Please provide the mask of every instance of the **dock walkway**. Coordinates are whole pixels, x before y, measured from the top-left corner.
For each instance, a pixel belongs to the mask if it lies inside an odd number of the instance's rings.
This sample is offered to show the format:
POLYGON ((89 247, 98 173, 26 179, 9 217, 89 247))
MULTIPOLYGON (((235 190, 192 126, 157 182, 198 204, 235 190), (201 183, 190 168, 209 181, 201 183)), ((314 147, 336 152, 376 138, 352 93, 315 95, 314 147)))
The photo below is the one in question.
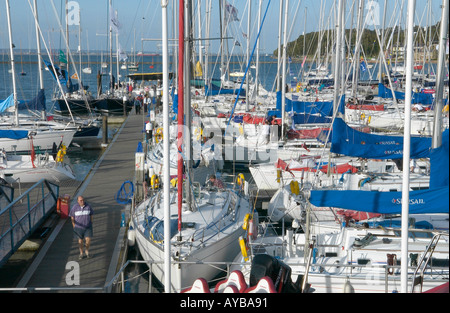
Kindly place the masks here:
POLYGON ((82 195, 94 210, 93 225, 93 236, 90 250, 91 258, 78 260, 79 252, 77 240, 73 236, 72 224, 69 219, 61 219, 16 287, 39 290, 46 287, 50 292, 54 288, 61 290, 68 288, 72 290, 89 291, 99 291, 111 280, 115 273, 119 256, 115 245, 120 245, 124 229, 121 225, 121 216, 125 209, 125 205, 117 203, 114 196, 126 180, 133 181, 134 175, 135 152, 139 141, 142 141, 143 115, 130 114, 127 118, 106 149, 76 192, 72 194, 70 208, 75 203, 78 196, 82 195), (77 264, 79 265, 79 275, 77 278, 78 273, 77 264), (79 284, 75 283, 79 277, 79 284))

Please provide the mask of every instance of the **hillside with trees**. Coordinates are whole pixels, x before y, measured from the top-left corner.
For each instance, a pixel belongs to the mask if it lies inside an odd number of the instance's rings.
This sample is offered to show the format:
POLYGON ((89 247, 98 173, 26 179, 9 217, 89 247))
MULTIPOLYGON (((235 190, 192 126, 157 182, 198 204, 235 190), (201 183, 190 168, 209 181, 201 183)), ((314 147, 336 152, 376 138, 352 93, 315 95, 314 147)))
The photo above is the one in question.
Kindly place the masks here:
MULTIPOLYGON (((321 32, 312 32, 305 35, 301 35, 295 40, 288 43, 287 54, 293 58, 301 58, 305 55, 309 58, 313 58, 318 49, 320 36, 322 36, 321 43, 321 55, 323 56, 332 52, 334 41, 334 30, 326 30, 321 32), (306 54, 303 50, 305 46, 306 54)), ((424 27, 415 26, 414 30, 415 34, 415 45, 423 48, 425 41, 427 46, 434 46, 438 41, 438 36, 440 29, 440 21, 436 24, 426 29, 426 33, 424 27)), ((367 58, 377 57, 379 55, 380 47, 375 30, 365 29, 361 41, 362 48, 367 58)), ((394 33, 392 27, 385 30, 385 43, 391 37, 393 42, 390 47, 403 47, 406 34, 405 29, 395 28, 394 33)), ((356 42, 356 30, 345 29, 346 42, 348 44, 350 33, 351 37, 352 48, 353 50, 356 42)), ((277 56, 277 50, 275 50, 273 55, 277 56)), ((380 33, 380 41, 381 39, 381 31, 380 33)))

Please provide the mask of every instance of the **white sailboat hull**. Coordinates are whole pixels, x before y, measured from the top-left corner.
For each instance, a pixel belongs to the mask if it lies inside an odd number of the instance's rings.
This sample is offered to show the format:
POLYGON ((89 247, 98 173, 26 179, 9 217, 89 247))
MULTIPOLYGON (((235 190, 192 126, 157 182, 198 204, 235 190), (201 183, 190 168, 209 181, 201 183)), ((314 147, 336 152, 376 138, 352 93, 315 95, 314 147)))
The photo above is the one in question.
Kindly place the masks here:
MULTIPOLYGON (((177 216, 176 189, 171 196, 170 216, 171 234, 170 272, 171 288, 172 292, 179 292, 192 285, 196 278, 202 277, 208 281, 221 274, 226 267, 225 262, 232 262, 240 252, 239 237, 244 235, 243 225, 245 216, 250 213, 250 206, 247 200, 231 191, 217 191, 204 189, 195 195, 196 211, 188 210, 186 203, 183 204, 182 221, 182 228, 180 233, 177 229, 177 216)), ((165 258, 164 247, 164 237, 161 229, 164 225, 162 194, 157 194, 152 198, 141 203, 135 210, 132 221, 138 248, 144 260, 149 262, 152 273, 161 283, 165 282, 164 262, 165 258)))
MULTIPOLYGON (((32 143, 35 147, 39 147, 40 151, 51 151, 54 143, 58 146, 62 142, 67 148, 72 141, 74 135, 77 130, 54 130, 34 131, 30 130, 29 132, 32 133, 32 143)), ((7 152, 27 152, 31 150, 31 140, 27 138, 21 139, 0 138, 0 149, 3 149, 7 152)))
MULTIPOLYGON (((200 250, 196 250, 189 258, 180 263, 173 263, 177 261, 172 257, 171 262, 171 289, 176 292, 179 292, 186 288, 190 287, 197 278, 202 277, 209 281, 222 272, 218 268, 224 268, 223 262, 232 262, 233 260, 240 251, 238 238, 244 234, 244 230, 240 226, 236 231, 211 245, 200 250), (206 264, 192 264, 199 261, 206 264), (211 262, 216 264, 207 264, 211 262)), ((144 236, 142 232, 136 231, 136 240, 141 254, 144 260, 152 262, 151 269, 153 274, 160 282, 164 282, 164 250, 144 236)))

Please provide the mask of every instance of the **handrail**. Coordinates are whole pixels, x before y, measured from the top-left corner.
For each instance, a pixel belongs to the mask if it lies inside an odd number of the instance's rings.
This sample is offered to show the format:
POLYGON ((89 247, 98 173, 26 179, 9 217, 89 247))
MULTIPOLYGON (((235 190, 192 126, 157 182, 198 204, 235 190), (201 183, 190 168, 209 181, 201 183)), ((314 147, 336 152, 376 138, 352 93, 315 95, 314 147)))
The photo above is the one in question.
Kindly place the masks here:
MULTIPOLYGON (((0 288, 0 292, 15 292, 56 291, 98 291, 107 293, 111 292, 114 285, 121 287, 123 285, 124 277, 123 277, 125 269, 131 264, 147 264, 151 269, 151 265, 156 264, 163 264, 165 261, 155 261, 133 260, 127 260, 113 277, 102 287, 36 287, 14 288, 0 288)), ((247 262, 214 262, 192 261, 172 261, 171 264, 188 264, 219 265, 227 265, 227 274, 231 273, 229 268, 233 265, 251 265, 247 262)), ((367 265, 349 264, 329 264, 330 267, 339 267, 362 268, 367 267, 367 265)), ((384 269, 387 274, 390 269, 401 269, 401 265, 384 265, 379 267, 384 269)), ((288 265, 297 265, 306 266, 309 264, 303 263, 284 262, 288 265)), ((385 274, 385 289, 387 293, 388 287, 389 275, 385 274)), ((449 280, 443 279, 442 282, 445 282, 449 280)), ((442 267, 442 269, 449 269, 446 267, 442 267)), ((435 281, 440 282, 440 279, 435 281)), ((414 267, 410 267, 411 270, 414 267)), ((294 271, 293 274, 297 274, 294 271)))
POLYGON ((416 286, 420 286, 419 292, 422 292, 424 277, 424 273, 430 261, 436 247, 439 241, 442 236, 449 236, 449 233, 440 233, 435 235, 434 235, 429 244, 426 251, 423 254, 414 272, 412 280, 411 293, 415 291, 416 286), (417 277, 415 276, 420 275, 417 277))
POLYGON ((0 266, 4 264, 8 259, 20 246, 26 239, 42 222, 56 206, 57 201, 59 194, 59 186, 42 179, 34 185, 4 208, 0 210, 0 219, 4 228, 0 229, 0 266))

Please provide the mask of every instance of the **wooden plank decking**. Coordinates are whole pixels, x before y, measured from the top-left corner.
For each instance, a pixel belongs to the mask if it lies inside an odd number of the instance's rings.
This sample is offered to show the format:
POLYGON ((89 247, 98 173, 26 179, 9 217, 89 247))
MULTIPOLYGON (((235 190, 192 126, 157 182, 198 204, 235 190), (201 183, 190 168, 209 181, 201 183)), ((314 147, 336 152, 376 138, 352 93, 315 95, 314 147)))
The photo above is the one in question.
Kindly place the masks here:
MULTIPOLYGON (((33 262, 16 287, 21 288, 51 288, 70 288, 74 290, 89 291, 100 291, 115 273, 118 260, 116 245, 120 245, 124 230, 121 226, 121 217, 126 205, 117 203, 114 196, 126 180, 133 181, 134 175, 135 152, 139 141, 142 141, 143 116, 131 114, 126 120, 77 191, 72 188, 71 201, 70 207, 75 203, 78 195, 82 195, 94 210, 93 227, 94 232, 90 250, 91 258, 78 260, 79 253, 77 241, 73 235, 72 225, 69 219, 60 220, 41 249, 33 262), (77 271, 77 263, 79 267, 79 285, 72 285, 77 271)), ((61 194, 67 193, 67 190, 62 189, 61 194)))

